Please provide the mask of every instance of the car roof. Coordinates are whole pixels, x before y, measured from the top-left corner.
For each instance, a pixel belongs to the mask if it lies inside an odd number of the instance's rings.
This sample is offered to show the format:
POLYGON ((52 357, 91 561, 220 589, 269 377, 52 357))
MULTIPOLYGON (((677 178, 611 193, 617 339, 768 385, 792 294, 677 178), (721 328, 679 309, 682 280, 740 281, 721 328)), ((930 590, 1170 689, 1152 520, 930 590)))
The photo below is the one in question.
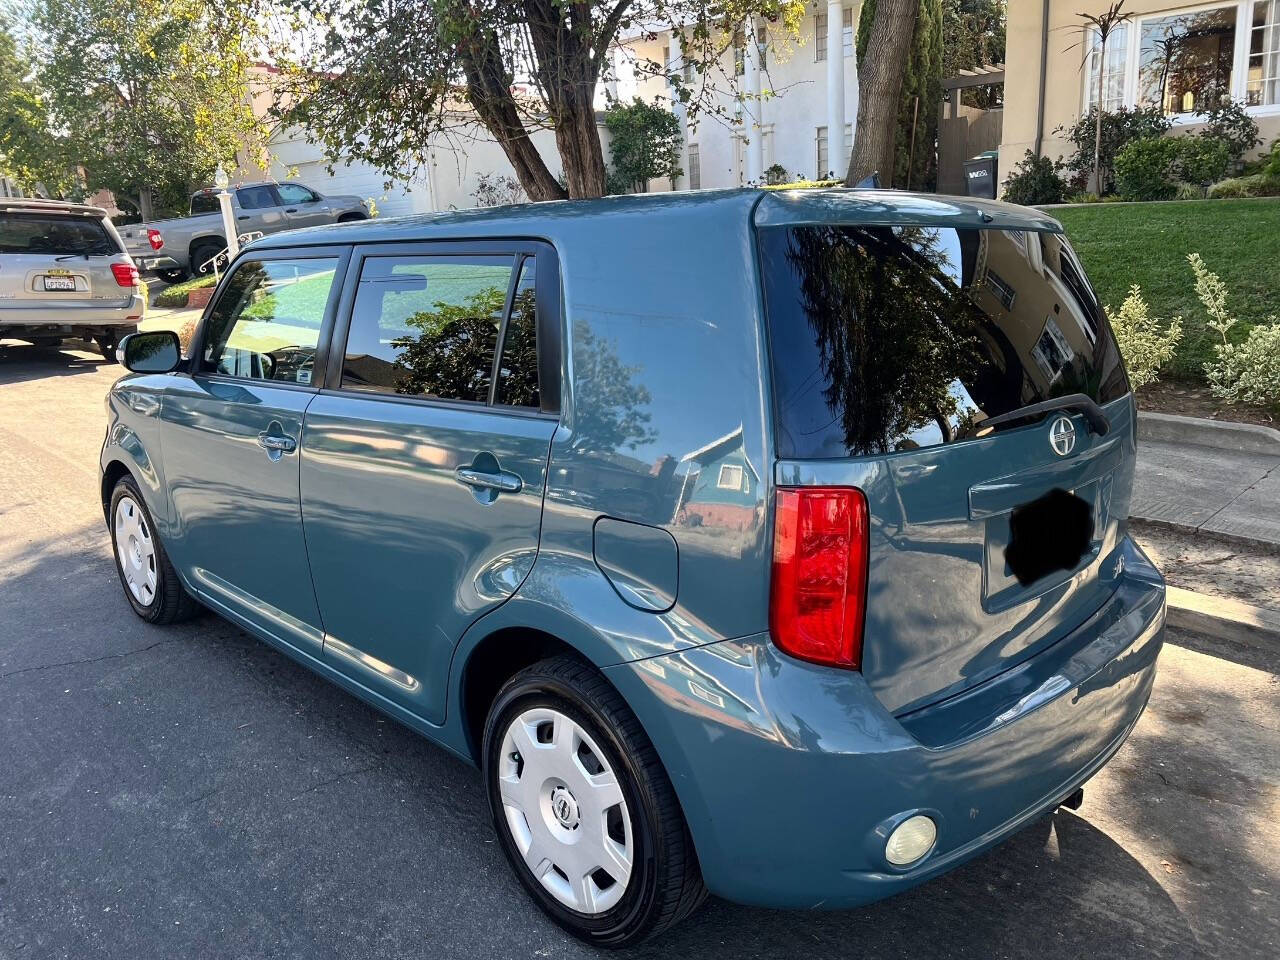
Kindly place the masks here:
POLYGON ((410 242, 415 240, 514 237, 551 239, 570 233, 577 236, 616 218, 679 212, 681 219, 705 220, 709 233, 717 236, 720 227, 819 224, 897 224, 1060 231, 1060 223, 1039 211, 995 201, 888 190, 827 189, 779 191, 745 188, 724 190, 679 191, 489 207, 317 226, 274 234, 253 242, 253 249, 275 249, 303 245, 340 245, 354 243, 410 242))
POLYGON ((62 213, 88 216, 107 217, 105 209, 95 206, 64 201, 35 198, 0 198, 0 211, 15 212, 27 212, 62 213))

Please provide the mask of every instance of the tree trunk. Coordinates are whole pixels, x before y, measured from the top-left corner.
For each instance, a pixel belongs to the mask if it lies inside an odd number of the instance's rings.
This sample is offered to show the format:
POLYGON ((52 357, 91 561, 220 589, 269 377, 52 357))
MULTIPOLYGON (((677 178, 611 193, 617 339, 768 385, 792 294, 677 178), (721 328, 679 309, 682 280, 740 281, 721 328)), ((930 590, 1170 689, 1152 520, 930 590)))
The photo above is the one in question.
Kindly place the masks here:
POLYGON ((529 199, 536 202, 540 201, 565 199, 566 191, 551 173, 529 137, 522 121, 508 81, 495 34, 478 31, 469 43, 459 43, 458 52, 467 82, 468 99, 478 116, 503 149, 529 199))
POLYGON ((556 120, 555 132, 558 151, 562 160, 571 198, 603 197, 606 192, 607 174, 593 104, 589 101, 584 103, 575 95, 572 103, 562 101, 556 120))
POLYGON ((1100 45, 1098 68, 1098 82, 1097 101, 1095 115, 1094 185, 1094 189, 1097 196, 1102 197, 1103 189, 1100 161, 1102 129, 1102 117, 1104 106, 1104 86, 1106 38, 1102 37, 1100 45))
MULTIPOLYGON (((904 64, 909 54, 918 4, 915 0, 879 0, 876 6, 865 53, 858 73, 860 94, 854 146, 845 181, 850 187, 876 171, 891 180, 893 174, 896 132, 904 64)), ((835 138, 829 138, 831 144, 839 141, 835 138)))
POLYGON ((143 221, 149 221, 154 219, 154 212, 152 191, 149 186, 144 186, 139 191, 139 213, 143 221))

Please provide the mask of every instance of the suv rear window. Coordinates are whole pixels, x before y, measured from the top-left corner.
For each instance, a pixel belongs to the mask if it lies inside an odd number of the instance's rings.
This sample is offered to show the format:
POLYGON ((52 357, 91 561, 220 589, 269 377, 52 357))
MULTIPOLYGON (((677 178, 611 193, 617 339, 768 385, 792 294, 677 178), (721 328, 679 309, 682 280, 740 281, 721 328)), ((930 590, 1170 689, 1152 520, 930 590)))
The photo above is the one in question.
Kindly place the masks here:
POLYGON ((802 226, 765 228, 760 231, 761 265, 771 344, 779 457, 805 459, 828 459, 916 449, 967 439, 981 431, 981 421, 1038 401, 1081 392, 1103 405, 1129 392, 1123 367, 1105 316, 1069 244, 1062 235, 1027 231, 916 226, 802 226))
POLYGON ((72 214, 0 212, 0 253, 14 254, 109 255, 120 253, 121 249, 98 219, 72 214))

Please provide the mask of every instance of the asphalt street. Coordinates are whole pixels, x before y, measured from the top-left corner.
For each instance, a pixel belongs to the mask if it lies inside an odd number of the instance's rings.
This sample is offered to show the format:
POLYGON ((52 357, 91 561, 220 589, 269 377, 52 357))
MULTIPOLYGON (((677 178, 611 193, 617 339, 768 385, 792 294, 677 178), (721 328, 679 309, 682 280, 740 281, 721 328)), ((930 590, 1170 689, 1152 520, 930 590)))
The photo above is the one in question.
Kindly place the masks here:
MULTIPOLYGON (((150 628, 132 615, 115 575, 98 495, 97 456, 104 426, 103 395, 120 370, 87 351, 0 347, 0 957, 7 958, 553 958, 597 955, 544 920, 510 873, 492 833, 477 772, 212 614, 176 628, 150 628)), ((720 958, 1070 958, 1189 957, 1276 958, 1280 953, 1280 651, 1171 633, 1150 709, 1124 749, 1087 788, 1080 812, 1056 812, 949 876, 879 905, 836 913, 768 911, 713 900, 693 919, 628 956, 720 958)))

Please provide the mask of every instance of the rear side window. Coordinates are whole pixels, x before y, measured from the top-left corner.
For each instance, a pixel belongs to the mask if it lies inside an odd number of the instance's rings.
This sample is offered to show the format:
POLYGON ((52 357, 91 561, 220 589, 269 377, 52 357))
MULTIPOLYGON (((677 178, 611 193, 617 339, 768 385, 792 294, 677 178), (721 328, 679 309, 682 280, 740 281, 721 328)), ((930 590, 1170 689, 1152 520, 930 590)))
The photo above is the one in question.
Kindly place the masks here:
POLYGON ((1129 390, 1116 345, 1096 298, 1065 238, 1056 234, 994 229, 804 226, 760 230, 761 263, 771 346, 779 456, 802 459, 840 458, 915 449, 967 439, 980 433, 982 420, 1055 396, 1082 392, 1102 404, 1122 396, 1129 390))
POLYGON ((203 192, 193 195, 190 205, 191 216, 219 212, 220 208, 217 194, 210 192, 203 192))
POLYGON ((122 251, 99 219, 76 215, 6 212, 0 214, 0 253, 20 254, 87 255, 113 255, 122 251))
POLYGON ((533 259, 485 255, 407 256, 369 256, 362 267, 344 356, 342 382, 344 388, 442 400, 537 407, 538 392, 533 259), (496 385, 493 371, 501 339, 505 342, 496 385), (509 321, 504 324, 510 296, 513 300, 509 321))
POLYGON ((258 209, 272 207, 277 205, 275 193, 270 186, 264 185, 237 189, 237 198, 241 209, 258 209))
POLYGON ((337 265, 335 258, 311 258, 291 260, 247 260, 238 265, 208 319, 203 356, 203 369, 231 376, 303 384, 312 383, 316 350, 337 265))

